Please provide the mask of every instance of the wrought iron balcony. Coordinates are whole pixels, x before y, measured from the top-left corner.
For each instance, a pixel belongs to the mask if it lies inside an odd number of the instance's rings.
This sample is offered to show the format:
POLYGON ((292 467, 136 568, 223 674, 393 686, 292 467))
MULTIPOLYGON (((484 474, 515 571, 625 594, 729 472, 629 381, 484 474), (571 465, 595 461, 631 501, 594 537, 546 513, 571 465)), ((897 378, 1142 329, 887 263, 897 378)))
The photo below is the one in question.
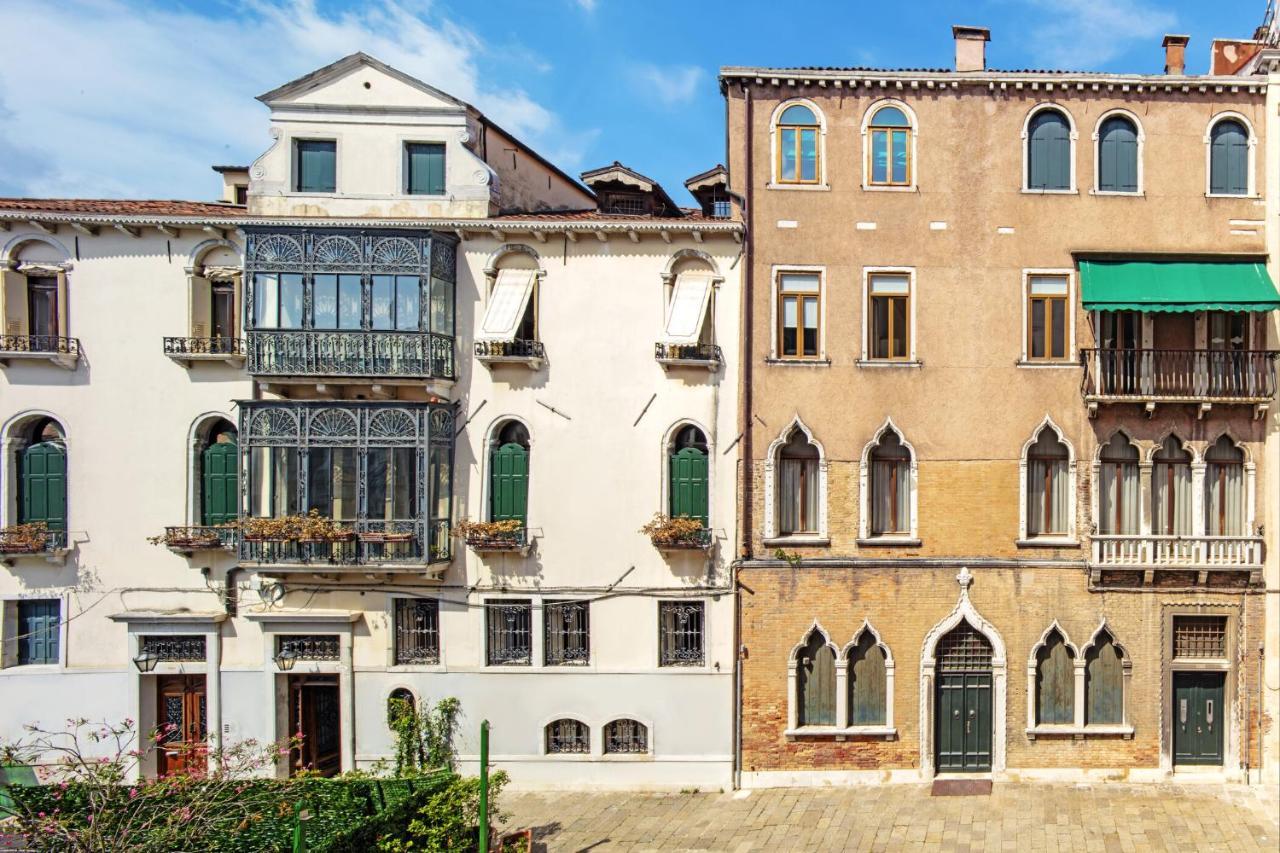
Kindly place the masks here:
POLYGON ((199 361, 223 361, 234 366, 242 364, 245 358, 245 341, 240 338, 218 337, 164 337, 164 354, 171 359, 188 367, 193 363, 199 361))
POLYGON ((239 537, 239 556, 242 562, 283 568, 306 569, 313 571, 340 569, 346 567, 375 567, 422 570, 429 564, 449 560, 448 538, 432 535, 430 547, 426 547, 416 522, 363 521, 354 523, 347 533, 320 539, 282 539, 262 538, 246 534, 239 537))
POLYGON ((18 556, 31 555, 57 556, 67 550, 67 535, 65 530, 50 530, 42 523, 29 523, 0 528, 0 556, 7 561, 18 556))
POLYGON ((247 344, 248 370, 252 375, 312 380, 323 379, 400 379, 420 381, 427 379, 455 379, 454 342, 450 336, 429 333, 377 331, 319 331, 315 330, 273 331, 250 331, 247 344))
POLYGON ((1160 402, 1265 404, 1276 394, 1276 351, 1259 350, 1086 349, 1082 349, 1081 358, 1085 368, 1082 390, 1085 399, 1093 409, 1098 403, 1137 402, 1153 405, 1160 402))
POLYGON ((1162 570, 1206 572, 1223 571, 1246 571, 1257 575, 1263 568, 1263 537, 1126 535, 1093 535, 1091 565, 1094 570, 1137 570, 1148 572, 1162 570))
POLYGON ((704 527, 696 530, 672 532, 664 531, 652 534, 650 538, 654 547, 661 551, 672 551, 709 550, 712 544, 712 533, 711 529, 704 527))
POLYGON ((528 531, 524 526, 514 530, 499 530, 470 528, 464 534, 464 539, 467 546, 476 552, 524 552, 529 548, 528 531))
POLYGON ((238 529, 229 525, 203 526, 166 526, 163 538, 164 546, 177 553, 188 554, 199 551, 235 550, 238 540, 238 529))
POLYGON ((542 341, 517 339, 508 341, 475 341, 474 352, 478 361, 487 364, 499 364, 504 363, 523 364, 535 368, 540 367, 545 357, 545 349, 542 341))
POLYGON ((80 343, 78 338, 43 335, 0 335, 0 365, 6 365, 13 360, 46 360, 66 369, 74 369, 80 357, 80 343))
POLYGON ((666 368, 682 366, 702 367, 712 371, 719 368, 723 361, 721 348, 714 344, 677 344, 658 342, 655 345, 655 359, 666 368))

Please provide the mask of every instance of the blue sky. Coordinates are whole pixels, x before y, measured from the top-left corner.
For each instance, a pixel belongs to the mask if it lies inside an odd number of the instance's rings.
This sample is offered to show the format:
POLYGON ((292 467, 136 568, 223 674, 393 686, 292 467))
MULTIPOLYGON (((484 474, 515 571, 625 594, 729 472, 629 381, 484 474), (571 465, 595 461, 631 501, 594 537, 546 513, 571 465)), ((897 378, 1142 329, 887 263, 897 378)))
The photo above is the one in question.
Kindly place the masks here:
POLYGON ((871 65, 885 67, 948 67, 952 61, 951 23, 982 25, 993 30, 987 60, 994 69, 1035 67, 1159 73, 1164 62, 1160 39, 1167 32, 1191 34, 1188 72, 1205 73, 1211 37, 1248 37, 1261 21, 1266 0, 920 0, 785 3, 777 0, 166 0, 2 0, 0 22, 11 36, 0 51, 0 196, 212 198, 219 190, 212 163, 248 163, 268 146, 267 114, 254 96, 359 49, 473 103, 572 174, 617 160, 659 180, 678 201, 689 203, 682 180, 724 159, 723 108, 715 76, 722 65, 871 65))

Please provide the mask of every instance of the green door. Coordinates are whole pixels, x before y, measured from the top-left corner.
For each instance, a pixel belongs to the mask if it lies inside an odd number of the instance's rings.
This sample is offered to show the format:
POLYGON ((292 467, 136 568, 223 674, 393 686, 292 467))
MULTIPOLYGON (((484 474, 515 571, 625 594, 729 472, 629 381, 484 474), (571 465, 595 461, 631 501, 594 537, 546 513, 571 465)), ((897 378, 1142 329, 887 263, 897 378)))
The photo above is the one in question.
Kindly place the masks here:
POLYGON ((937 657, 937 683, 935 699, 935 740, 936 766, 938 772, 986 772, 992 769, 991 755, 993 734, 992 695, 992 650, 987 638, 963 621, 939 642, 937 657))
POLYGON ((490 520, 495 521, 514 519, 524 524, 527 510, 528 468, 529 451, 520 444, 511 443, 503 445, 493 452, 491 470, 490 520))
POLYGON ((670 517, 675 518, 683 516, 700 520, 705 528, 708 523, 708 463, 706 453, 699 449, 687 446, 670 456, 670 517))
POLYGON ((21 453, 21 523, 44 522, 50 530, 62 531, 66 529, 66 456, 62 445, 52 442, 42 442, 30 446, 21 453))
POLYGON ((228 523, 237 519, 238 499, 237 479, 238 447, 234 442, 218 442, 210 445, 202 455, 203 525, 219 525, 228 523))
POLYGON ((1173 716, 1174 732, 1174 765, 1210 765, 1221 766, 1223 762, 1223 732, 1227 709, 1223 707, 1225 672, 1174 672, 1173 716))

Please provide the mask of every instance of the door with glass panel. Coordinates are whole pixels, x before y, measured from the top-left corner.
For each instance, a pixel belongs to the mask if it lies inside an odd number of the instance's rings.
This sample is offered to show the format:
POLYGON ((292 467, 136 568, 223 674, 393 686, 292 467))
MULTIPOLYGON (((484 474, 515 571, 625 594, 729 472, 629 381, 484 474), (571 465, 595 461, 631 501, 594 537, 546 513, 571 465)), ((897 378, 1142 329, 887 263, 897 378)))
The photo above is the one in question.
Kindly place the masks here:
POLYGON ((210 307, 211 325, 210 351, 216 353, 231 353, 235 352, 236 319, 234 286, 228 282, 214 281, 211 287, 211 303, 210 307))
POLYGON ((1099 379, 1103 395, 1130 395, 1145 389, 1145 373, 1141 358, 1142 334, 1142 314, 1134 311, 1116 311, 1100 313, 1100 351, 1099 379))
POLYGON ((1204 489, 1205 533, 1212 537, 1237 537, 1246 535, 1246 519, 1244 477, 1244 456, 1242 451, 1234 445, 1228 437, 1223 436, 1207 449, 1205 456, 1206 463, 1204 489))
POLYGON ((161 776, 199 772, 204 769, 207 753, 205 745, 207 736, 207 701, 205 675, 173 675, 157 677, 157 725, 159 732, 157 755, 157 773, 161 776))
POLYGON ((1113 539, 1099 538, 1099 545, 1104 551, 1103 558, 1110 562, 1121 561, 1132 564, 1139 561, 1140 542, 1135 538, 1130 539, 1121 537, 1137 537, 1140 532, 1139 520, 1141 515, 1140 497, 1139 452, 1123 433, 1117 432, 1100 452, 1098 508, 1100 514, 1096 520, 1100 537, 1118 537, 1113 539))
POLYGON ((1210 311, 1206 318, 1208 352, 1206 356, 1208 363, 1202 373, 1208 385, 1207 393, 1217 397, 1240 396, 1252 396, 1257 385, 1249 373, 1249 361, 1247 351, 1248 313, 1240 312, 1210 311))
POLYGON ((30 340, 30 350, 40 352, 51 352, 57 350, 59 333, 58 316, 58 294, 57 279, 53 277, 38 277, 32 276, 27 278, 28 286, 28 316, 30 340))
POLYGON ((1156 537, 1153 546, 1156 550, 1155 558, 1162 562, 1187 562, 1193 557, 1193 544, 1183 539, 1192 535, 1192 484, 1191 455, 1173 435, 1167 437, 1153 455, 1152 480, 1152 531, 1156 537))

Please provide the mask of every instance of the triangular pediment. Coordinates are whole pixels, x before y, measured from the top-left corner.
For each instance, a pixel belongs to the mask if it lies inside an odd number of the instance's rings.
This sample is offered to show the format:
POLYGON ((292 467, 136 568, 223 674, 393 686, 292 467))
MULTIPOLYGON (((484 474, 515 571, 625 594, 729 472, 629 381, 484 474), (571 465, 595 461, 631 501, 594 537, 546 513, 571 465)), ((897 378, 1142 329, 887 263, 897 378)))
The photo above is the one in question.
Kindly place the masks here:
POLYGON ((382 107, 406 109, 466 109, 467 103, 363 53, 355 53, 259 96, 258 100, 272 107, 288 105, 382 107))

